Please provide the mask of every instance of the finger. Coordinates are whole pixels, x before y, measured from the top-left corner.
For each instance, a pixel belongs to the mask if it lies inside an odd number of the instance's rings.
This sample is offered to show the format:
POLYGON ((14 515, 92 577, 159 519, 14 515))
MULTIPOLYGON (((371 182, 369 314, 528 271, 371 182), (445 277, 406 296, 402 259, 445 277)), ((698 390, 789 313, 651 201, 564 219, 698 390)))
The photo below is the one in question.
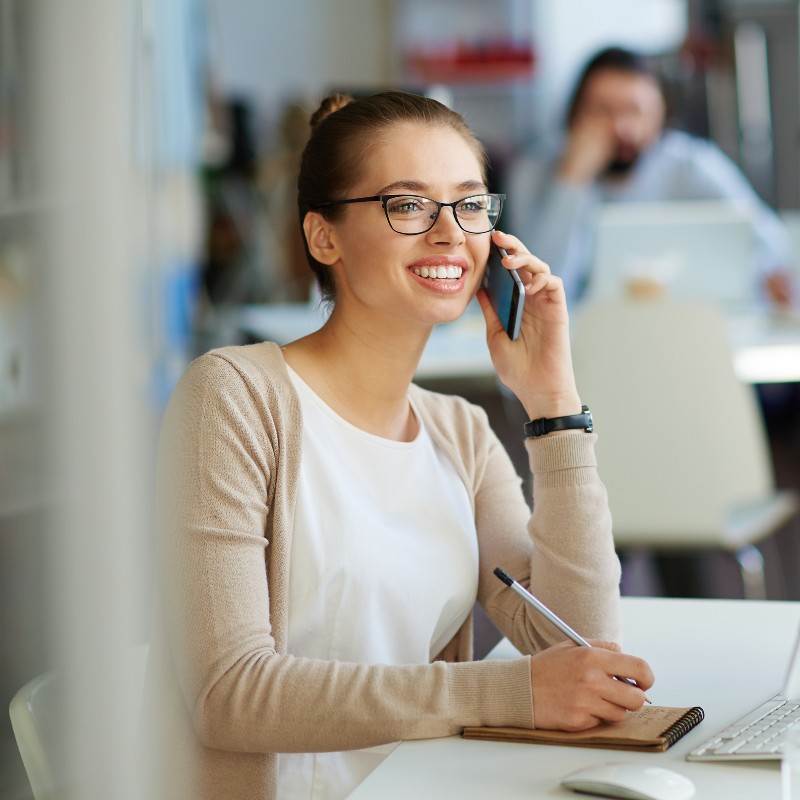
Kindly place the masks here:
MULTIPOLYGON (((596 707, 592 708, 592 714, 601 721, 617 723, 623 721, 628 713, 629 709, 625 706, 610 701, 602 700, 597 703, 596 707)), ((641 707, 640 703, 636 708, 641 707)))
POLYGON ((542 273, 538 273, 531 281, 524 283, 526 296, 532 296, 544 291, 550 301, 566 304, 566 298, 563 286, 563 282, 559 277, 542 273))
POLYGON ((512 235, 499 230, 495 230, 492 235, 493 242, 507 251, 509 262, 504 262, 510 268, 515 268, 519 269, 530 264, 537 271, 550 271, 549 265, 530 252, 520 239, 512 235))
POLYGON ((523 281, 526 294, 531 296, 542 291, 557 291, 558 287, 550 282, 551 276, 546 273, 541 272, 534 274, 530 280, 523 281))
POLYGON ((510 254, 519 254, 528 253, 528 250, 519 238, 496 228, 492 233, 492 240, 497 245, 504 248, 510 254))
POLYGON ((646 661, 638 657, 622 653, 619 644, 591 638, 590 643, 594 649, 603 653, 602 660, 603 667, 610 676, 633 679, 639 688, 645 690, 650 688, 654 682, 654 676, 652 670, 646 661))
POLYGON ((590 639, 589 642, 594 647, 612 651, 619 653, 622 652, 621 646, 618 642, 600 640, 590 639))
POLYGON ((631 685, 623 681, 613 679, 604 684, 602 692, 602 699, 627 710, 634 711, 640 709, 647 700, 645 693, 641 688, 631 685))
POLYGON ((506 268, 515 269, 522 272, 523 282, 525 272, 536 273, 551 273, 550 265, 529 251, 517 237, 495 229, 492 235, 493 242, 499 246, 504 248, 509 255, 502 261, 506 268))
POLYGON ((484 289, 480 288, 476 294, 476 298, 483 313, 486 325, 487 333, 487 341, 490 340, 499 333, 504 332, 504 327, 489 299, 484 289))
POLYGON ((623 720, 630 710, 636 710, 641 704, 631 709, 622 704, 600 696, 595 696, 581 708, 576 708, 564 712, 559 726, 566 730, 575 731, 586 730, 602 722, 619 722, 623 720))
POLYGON ((545 262, 533 254, 526 251, 515 252, 509 251, 507 265, 520 271, 526 271, 532 274, 551 274, 550 266, 545 262))
POLYGON ((649 689, 654 684, 654 676, 652 670, 645 660, 637 657, 621 653, 617 653, 606 650, 605 655, 604 666, 610 675, 617 677, 622 677, 634 680, 638 687, 643 690, 649 689))

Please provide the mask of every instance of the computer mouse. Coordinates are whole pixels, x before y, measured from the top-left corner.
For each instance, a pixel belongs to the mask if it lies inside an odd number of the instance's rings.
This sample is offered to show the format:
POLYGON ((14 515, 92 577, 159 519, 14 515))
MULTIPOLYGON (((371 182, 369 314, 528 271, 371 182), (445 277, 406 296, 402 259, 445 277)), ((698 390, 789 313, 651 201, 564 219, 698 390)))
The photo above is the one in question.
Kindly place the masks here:
POLYGON ((649 764, 628 762, 615 762, 591 766, 569 774, 562 779, 561 785, 572 790, 602 797, 621 798, 625 800, 688 800, 695 795, 695 787, 691 780, 673 770, 649 764))

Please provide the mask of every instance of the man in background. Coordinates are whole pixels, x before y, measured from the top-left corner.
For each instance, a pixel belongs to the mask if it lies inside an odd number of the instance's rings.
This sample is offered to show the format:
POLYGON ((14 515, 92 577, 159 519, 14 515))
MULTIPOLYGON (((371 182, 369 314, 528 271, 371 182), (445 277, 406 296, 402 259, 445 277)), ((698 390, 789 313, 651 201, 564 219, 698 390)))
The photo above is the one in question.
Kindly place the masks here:
POLYGON ((790 303, 791 287, 787 271, 793 263, 791 239, 778 217, 757 195, 739 169, 711 142, 666 127, 666 98, 654 70, 642 56, 617 46, 599 51, 583 69, 568 107, 564 145, 555 158, 543 160, 525 155, 510 167, 507 179, 511 231, 529 241, 533 250, 563 279, 568 299, 576 301, 584 294, 589 277, 594 241, 593 219, 599 204, 609 202, 651 202, 689 200, 728 200, 752 214, 756 244, 756 265, 766 296, 779 306, 790 303))

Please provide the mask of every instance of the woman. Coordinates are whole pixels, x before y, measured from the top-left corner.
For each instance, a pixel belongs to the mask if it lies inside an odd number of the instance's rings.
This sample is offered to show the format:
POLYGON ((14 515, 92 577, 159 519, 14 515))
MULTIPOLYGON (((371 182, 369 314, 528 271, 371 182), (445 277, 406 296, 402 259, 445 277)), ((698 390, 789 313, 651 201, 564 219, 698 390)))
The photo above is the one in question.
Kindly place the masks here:
POLYGON ((504 264, 519 270, 527 289, 520 339, 511 342, 483 293, 478 291, 493 362, 501 380, 519 398, 532 420, 576 414, 581 408, 570 363, 567 312, 561 282, 515 238, 494 230, 501 200, 487 195, 485 153, 460 116, 431 99, 393 92, 355 101, 335 95, 315 113, 299 176, 299 205, 308 258, 333 312, 321 330, 282 348, 270 343, 216 350, 193 363, 174 394, 165 422, 166 510, 172 628, 164 663, 167 695, 197 762, 191 769, 169 752, 170 767, 193 778, 192 797, 345 797, 398 740, 453 735, 469 724, 582 729, 640 707, 653 677, 647 665, 612 646, 584 649, 560 642, 563 638, 491 574, 500 565, 584 634, 612 642, 619 636, 618 572, 605 493, 595 470, 593 434, 575 430, 527 440, 536 510, 531 517, 516 472, 481 410, 460 399, 427 392, 410 384, 433 326, 459 318, 478 289, 491 238, 510 253, 504 264), (471 662, 471 610, 476 600, 526 657, 506 662, 471 662), (612 679, 628 675, 640 688, 612 679))

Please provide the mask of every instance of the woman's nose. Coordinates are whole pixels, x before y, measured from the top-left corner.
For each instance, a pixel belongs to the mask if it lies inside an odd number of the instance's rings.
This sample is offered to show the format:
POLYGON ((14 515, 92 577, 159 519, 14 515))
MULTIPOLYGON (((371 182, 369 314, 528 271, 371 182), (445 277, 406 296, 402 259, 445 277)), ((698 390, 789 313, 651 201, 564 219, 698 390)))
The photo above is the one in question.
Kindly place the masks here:
POLYGON ((447 207, 442 207, 433 226, 428 233, 432 236, 435 241, 440 241, 446 243, 463 240, 464 232, 461 228, 456 218, 455 208, 451 206, 447 207))

